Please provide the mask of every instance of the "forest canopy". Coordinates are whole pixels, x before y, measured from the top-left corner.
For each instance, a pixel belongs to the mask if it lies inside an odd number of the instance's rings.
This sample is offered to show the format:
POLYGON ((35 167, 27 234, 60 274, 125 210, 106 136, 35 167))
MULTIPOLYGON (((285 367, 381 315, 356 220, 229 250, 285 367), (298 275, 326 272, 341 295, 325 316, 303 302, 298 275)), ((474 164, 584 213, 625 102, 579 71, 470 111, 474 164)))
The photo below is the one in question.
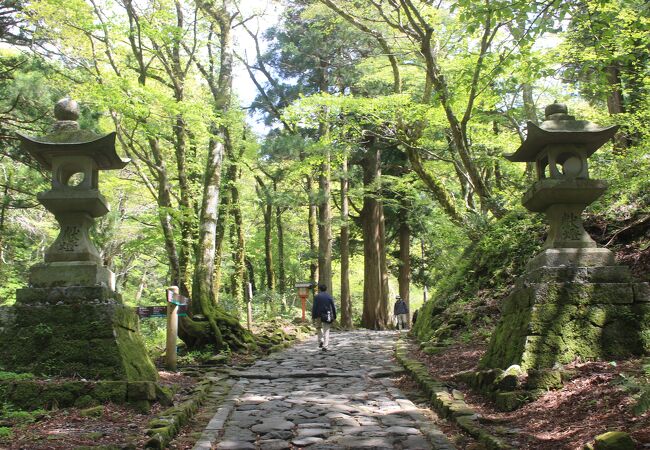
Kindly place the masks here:
POLYGON ((245 313, 247 287, 250 282, 256 316, 296 313, 295 282, 310 280, 328 285, 341 305, 341 324, 381 329, 390 326, 389 304, 397 293, 416 307, 468 246, 510 213, 521 211, 520 195, 533 181, 533 167, 509 162, 503 157, 524 142, 527 122, 541 123, 545 106, 556 101, 567 104, 571 115, 603 125, 621 125, 619 133, 591 161, 592 176, 610 182, 608 194, 591 208, 603 216, 630 215, 648 208, 650 180, 649 133, 650 115, 650 5, 642 0, 498 1, 334 0, 257 1, 248 0, 8 0, 0 9, 0 303, 13 303, 15 289, 26 284, 28 267, 39 261, 56 234, 55 220, 35 200, 35 193, 48 189, 49 175, 19 147, 16 132, 39 136, 47 134, 54 120, 51 111, 56 100, 68 96, 81 102, 80 127, 98 132, 117 131, 118 152, 132 161, 125 169, 101 176, 100 185, 113 210, 98 222, 93 235, 105 264, 117 274, 117 287, 129 305, 161 303, 164 287, 174 284, 193 299, 191 315, 181 323, 181 337, 191 346, 244 347, 249 339, 238 323, 245 313))

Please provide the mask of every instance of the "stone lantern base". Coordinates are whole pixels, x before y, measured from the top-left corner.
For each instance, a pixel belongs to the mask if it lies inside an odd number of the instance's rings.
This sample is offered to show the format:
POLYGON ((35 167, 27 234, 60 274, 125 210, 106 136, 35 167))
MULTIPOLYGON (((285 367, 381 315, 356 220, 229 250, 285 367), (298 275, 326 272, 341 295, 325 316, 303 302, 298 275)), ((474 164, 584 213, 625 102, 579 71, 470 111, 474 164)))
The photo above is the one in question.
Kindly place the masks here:
POLYGON ((575 251, 594 252, 594 262, 614 259, 608 249, 550 249, 535 257, 528 266, 527 271, 517 282, 514 290, 503 303, 501 320, 492 336, 488 349, 480 364, 481 368, 498 368, 505 369, 512 365, 520 365, 524 370, 550 368, 557 364, 566 364, 578 358, 586 360, 595 359, 614 359, 650 353, 650 283, 636 282, 631 276, 628 268, 623 266, 593 264, 589 266, 558 265, 575 251))
POLYGON ((111 291, 115 291, 115 276, 113 272, 106 267, 96 262, 88 261, 76 261, 74 262, 56 262, 36 264, 30 268, 29 283, 32 286, 37 286, 43 288, 52 288, 64 286, 102 286, 107 288, 111 291))
MULTIPOLYGON (((12 307, 1 308, 0 317, 0 365, 6 370, 52 376, 79 378, 91 380, 156 381, 158 376, 156 369, 147 355, 143 340, 140 335, 138 318, 133 309, 122 304, 120 296, 107 286, 95 285, 89 286, 35 287, 17 290, 17 303, 12 307)), ((37 266, 32 273, 32 277, 44 276, 37 266)), ((86 267, 85 275, 97 273, 86 267)))

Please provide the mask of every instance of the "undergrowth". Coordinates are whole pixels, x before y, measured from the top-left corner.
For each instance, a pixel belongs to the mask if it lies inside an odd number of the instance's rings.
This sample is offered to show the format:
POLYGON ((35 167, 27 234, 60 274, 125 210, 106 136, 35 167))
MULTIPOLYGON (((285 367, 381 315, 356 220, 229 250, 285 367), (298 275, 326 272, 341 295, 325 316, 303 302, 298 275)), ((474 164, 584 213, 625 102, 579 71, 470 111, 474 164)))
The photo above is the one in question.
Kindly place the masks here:
POLYGON ((489 227, 480 240, 471 244, 463 253, 456 263, 455 268, 434 287, 431 299, 420 310, 414 330, 415 336, 421 341, 432 340, 439 344, 448 344, 453 336, 467 342, 475 338, 487 339, 494 322, 494 316, 498 314, 497 301, 505 296, 529 259, 541 248, 545 227, 540 217, 521 211, 517 211, 509 214, 489 227))

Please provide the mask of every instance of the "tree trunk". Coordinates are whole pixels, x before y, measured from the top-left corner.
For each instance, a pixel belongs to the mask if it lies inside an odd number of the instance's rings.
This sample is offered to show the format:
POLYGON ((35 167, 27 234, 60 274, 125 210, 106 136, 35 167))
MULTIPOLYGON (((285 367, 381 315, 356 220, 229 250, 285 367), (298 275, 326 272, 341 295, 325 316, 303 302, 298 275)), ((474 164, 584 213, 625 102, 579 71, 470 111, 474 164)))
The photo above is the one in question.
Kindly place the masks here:
MULTIPOLYGON (((539 122, 533 96, 533 85, 527 82, 522 84, 522 97, 525 115, 526 119, 531 122, 532 122, 538 126, 539 122)), ((532 181, 534 177, 534 163, 530 162, 526 162, 526 168, 525 172, 526 178, 530 181, 532 181)))
MULTIPOLYGON (((625 112, 625 106, 622 88, 620 69, 617 65, 611 65, 606 68, 606 75, 610 91, 607 97, 607 105, 609 114, 613 115, 620 114, 625 112)), ((614 153, 623 153, 629 146, 628 140, 622 132, 618 132, 613 139, 614 143, 614 153)))
POLYGON ((340 299, 341 305, 340 324, 345 329, 352 329, 352 319, 351 298, 349 276, 350 255, 349 242, 349 216, 348 193, 349 187, 347 157, 345 155, 342 164, 341 187, 341 217, 340 240, 341 266, 341 286, 340 299))
MULTIPOLYGON (((226 146, 230 144, 230 133, 227 120, 217 130, 217 138, 211 140, 210 152, 204 176, 204 197, 202 201, 199 240, 196 253, 195 278, 190 316, 181 318, 179 325, 179 335, 190 349, 213 345, 215 350, 244 348, 254 345, 254 339, 250 332, 243 328, 237 319, 216 306, 213 280, 216 248, 216 238, 219 206, 218 199, 222 161, 226 146)), ((198 5, 218 24, 220 31, 220 59, 218 85, 214 86, 211 76, 206 77, 214 97, 215 111, 222 116, 228 116, 232 99, 232 73, 233 67, 232 20, 237 16, 231 13, 232 7, 231 0, 222 0, 220 8, 213 3, 202 2, 198 5)))
POLYGON ((143 271, 142 275, 140 278, 139 284, 134 299, 135 304, 139 304, 139 303, 147 284, 147 280, 149 276, 148 270, 146 267, 143 271))
POLYGON ((240 151, 237 155, 232 147, 232 143, 229 138, 225 143, 226 153, 232 155, 232 166, 234 169, 234 178, 230 184, 231 200, 230 208, 232 220, 231 236, 234 270, 231 281, 231 294, 238 311, 243 311, 245 304, 244 277, 245 279, 245 242, 242 213, 239 198, 239 181, 241 177, 241 170, 239 162, 242 155, 240 151))
POLYGON ((265 228, 265 257, 266 279, 266 288, 271 291, 275 290, 275 276, 273 266, 272 243, 272 205, 269 199, 264 206, 264 212, 263 212, 265 228))
POLYGON ((388 324, 388 292, 386 291, 385 254, 383 254, 385 247, 383 207, 380 197, 381 192, 379 186, 381 174, 380 166, 381 154, 379 145, 372 140, 366 144, 366 151, 362 165, 363 172, 364 194, 363 206, 361 214, 364 248, 364 283, 362 324, 365 328, 374 329, 385 329, 388 324))
POLYGON ((248 274, 248 282, 250 282, 253 295, 254 296, 255 295, 257 290, 255 278, 255 272, 254 267, 252 262, 249 258, 245 258, 245 262, 248 274))
MULTIPOLYGON (((400 297, 404 300, 408 307, 409 303, 410 282, 410 227, 406 219, 406 213, 403 209, 399 231, 399 255, 400 255, 398 279, 399 293, 400 297)), ((409 307, 409 316, 411 312, 409 307)))
POLYGON ((282 220, 282 209, 280 206, 276 206, 276 227, 278 251, 278 284, 279 292, 283 294, 285 293, 287 288, 286 283, 285 261, 284 252, 284 230, 282 220))
MULTIPOLYGON (((437 98, 445 112, 455 149, 458 153, 464 169, 472 183, 474 190, 479 197, 484 208, 490 211, 497 218, 502 217, 506 212, 494 197, 481 174, 478 166, 472 156, 471 148, 466 131, 467 122, 471 116, 472 108, 475 92, 470 93, 470 101, 465 114, 460 121, 452 109, 452 100, 447 81, 441 70, 438 60, 435 46, 432 42, 433 29, 428 27, 421 37, 420 44, 420 49, 425 61, 427 75, 436 91, 437 98)), ((477 64, 471 89, 476 89, 482 62, 484 47, 480 55, 481 60, 477 64)))
POLYGON ((275 276, 273 268, 272 241, 272 231, 273 207, 271 195, 266 185, 260 177, 256 176, 256 178, 258 185, 257 192, 258 196, 262 202, 262 208, 264 223, 265 268, 266 282, 266 286, 269 291, 275 290, 275 276))
POLYGON ((166 166, 161 153, 158 140, 150 137, 148 141, 155 162, 157 167, 157 188, 158 216, 163 233, 163 237, 168 260, 170 265, 170 278, 173 285, 179 286, 182 292, 188 293, 186 279, 182 278, 174 234, 172 219, 170 212, 172 210, 171 191, 166 166))
MULTIPOLYGON (((219 298, 221 287, 221 268, 223 256, 223 246, 225 235, 227 219, 230 208, 230 191, 227 187, 227 179, 224 185, 224 190, 218 212, 219 219, 217 223, 215 235, 215 249, 214 264, 212 288, 215 305, 219 303, 219 298)), ((226 179, 228 176, 230 171, 226 171, 226 179)))
POLYGON ((328 290, 332 292, 332 237, 331 222, 330 197, 330 152, 328 148, 324 157, 324 161, 321 165, 319 179, 319 201, 318 210, 319 214, 318 227, 319 246, 318 247, 318 282, 327 286, 328 290))
POLYGON ((308 222, 308 230, 310 250, 310 280, 316 282, 318 281, 318 249, 316 244, 318 233, 318 222, 317 218, 318 212, 314 197, 313 180, 312 176, 308 175, 306 178, 307 191, 309 199, 308 222))
POLYGON ((11 183, 11 175, 5 177, 5 185, 4 187, 2 201, 0 205, 0 267, 4 262, 4 242, 5 230, 6 214, 9 204, 11 200, 9 194, 9 187, 11 183))
MULTIPOLYGON (((318 251, 318 282, 327 286, 327 289, 332 293, 332 240, 330 198, 331 195, 330 188, 331 151, 329 145, 324 149, 323 160, 320 166, 319 175, 318 216, 318 238, 319 242, 318 251)), ((329 85, 328 62, 321 59, 319 70, 319 89, 321 93, 327 93, 329 85)), ((326 120, 322 120, 319 125, 319 136, 322 140, 329 134, 329 125, 326 120)))
MULTIPOLYGON (((174 128, 175 139, 174 143, 178 175, 178 183, 180 192, 179 203, 177 213, 177 219, 180 224, 181 234, 181 238, 179 252, 179 267, 181 279, 187 279, 192 247, 193 234, 192 227, 192 210, 190 204, 190 190, 187 171, 186 160, 186 137, 185 124, 181 115, 177 115, 176 122, 174 128)), ((182 91, 176 95, 178 102, 182 101, 183 97, 182 91)), ((183 293, 181 288, 182 295, 190 295, 187 292, 183 293)))
POLYGON ((204 314, 204 311, 209 310, 216 304, 214 285, 216 240, 219 206, 219 199, 221 179, 221 171, 224 153, 224 147, 222 143, 215 140, 211 140, 204 173, 202 203, 199 221, 199 235, 195 260, 195 267, 193 279, 192 298, 200 300, 192 303, 192 313, 197 314, 204 314))
POLYGON ((465 220, 454 204, 454 200, 444 185, 432 174, 425 168, 418 153, 412 148, 407 148, 406 153, 413 169, 416 173, 429 189, 442 209, 453 223, 461 227, 466 227, 465 220))

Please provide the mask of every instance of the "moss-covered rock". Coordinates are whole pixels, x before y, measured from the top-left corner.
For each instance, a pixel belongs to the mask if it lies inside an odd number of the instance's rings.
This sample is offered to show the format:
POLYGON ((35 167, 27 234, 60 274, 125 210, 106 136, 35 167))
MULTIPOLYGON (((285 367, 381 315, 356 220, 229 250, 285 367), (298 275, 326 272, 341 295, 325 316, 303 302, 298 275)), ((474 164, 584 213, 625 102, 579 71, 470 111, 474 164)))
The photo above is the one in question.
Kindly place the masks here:
POLYGON ((157 371, 147 355, 143 341, 138 331, 138 319, 132 309, 109 297, 101 301, 93 297, 80 299, 74 296, 86 290, 71 287, 54 289, 63 300, 57 302, 51 301, 50 290, 33 288, 22 289, 21 300, 14 306, 0 333, 0 357, 0 365, 15 372, 26 372, 60 376, 81 376, 87 379, 120 380, 135 381, 142 380, 157 381, 157 371), (21 348, 20 352, 10 351, 14 348, 21 348), (69 290, 72 298, 64 297, 69 290))
POLYGON ((645 346, 643 339, 643 320, 646 312, 640 312, 641 304, 632 304, 634 283, 534 283, 515 289, 505 301, 501 320, 492 336, 487 352, 480 362, 480 366, 504 368, 516 363, 525 368, 549 368, 558 363, 565 364, 578 357, 590 359, 621 357, 644 354, 645 346))
POLYGON ((127 398, 127 383, 119 381, 100 381, 95 384, 93 391, 93 395, 100 403, 111 402, 120 404, 125 402, 127 398))
POLYGON ((616 431, 612 431, 600 435, 595 438, 594 449, 597 450, 635 450, 635 444, 630 435, 624 432, 616 431))
POLYGON ((496 408, 501 411, 513 411, 518 408, 526 402, 526 396, 525 392, 519 391, 513 391, 511 392, 497 392, 494 399, 496 408))
POLYGON ((538 389, 548 390, 559 389, 563 387, 562 375, 559 370, 545 369, 536 370, 535 368, 528 371, 528 376, 526 382, 526 388, 531 390, 538 389))
POLYGON ((101 405, 97 406, 96 406, 81 410, 79 414, 83 417, 100 417, 103 415, 105 407, 101 405))
POLYGON ((75 407, 80 408, 86 408, 98 405, 98 401, 96 399, 89 395, 83 395, 75 400, 74 405, 75 407))
POLYGON ((524 373, 520 366, 516 365, 512 365, 495 377, 491 391, 492 390, 501 391, 514 391, 520 387, 519 377, 521 377, 524 373))

